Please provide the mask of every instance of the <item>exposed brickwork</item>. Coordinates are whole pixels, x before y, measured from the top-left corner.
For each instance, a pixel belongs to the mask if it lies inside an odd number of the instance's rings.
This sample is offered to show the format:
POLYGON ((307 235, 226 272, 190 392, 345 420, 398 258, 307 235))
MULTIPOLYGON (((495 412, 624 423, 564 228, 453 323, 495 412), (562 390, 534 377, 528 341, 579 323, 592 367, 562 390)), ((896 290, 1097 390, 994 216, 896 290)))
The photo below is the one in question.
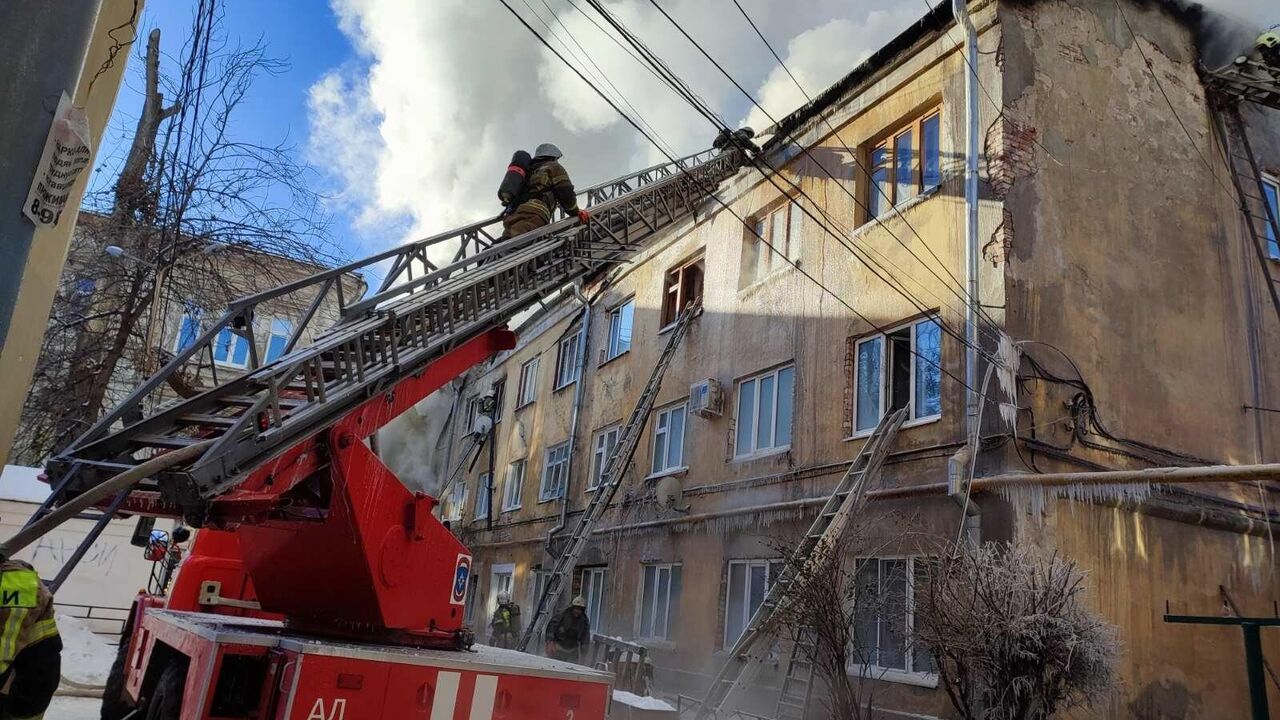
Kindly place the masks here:
POLYGON ((853 427, 852 418, 853 414, 855 349, 856 349, 856 338, 850 336, 846 341, 846 351, 844 361, 844 375, 842 429, 845 437, 850 437, 853 433, 853 427))
POLYGON ((1058 54, 1063 58, 1070 62, 1078 64, 1089 64, 1089 60, 1086 56, 1082 47, 1076 44, 1066 44, 1058 46, 1058 54))
POLYGON ((1006 208, 1003 212, 1002 222, 996 227, 987 243, 982 247, 982 256, 995 267, 1005 262, 1012 245, 1014 237, 1014 220, 1012 212, 1006 208))
POLYGON ((1038 129, 1002 114, 987 130, 984 145, 984 156, 987 167, 987 180, 996 199, 1004 199, 1017 179, 1033 174, 1036 170, 1036 152, 1038 140, 1038 129))

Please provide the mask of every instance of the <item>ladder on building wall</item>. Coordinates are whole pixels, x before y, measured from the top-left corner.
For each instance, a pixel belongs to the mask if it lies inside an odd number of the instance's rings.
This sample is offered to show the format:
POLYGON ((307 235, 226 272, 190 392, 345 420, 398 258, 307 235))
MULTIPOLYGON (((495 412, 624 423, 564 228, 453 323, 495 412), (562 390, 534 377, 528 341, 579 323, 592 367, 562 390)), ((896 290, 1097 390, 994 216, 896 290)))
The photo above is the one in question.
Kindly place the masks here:
POLYGON ((676 322, 640 396, 620 434, 612 454, 606 459, 600 482, 574 528, 562 555, 557 559, 535 608, 533 620, 528 624, 516 649, 526 651, 533 639, 542 633, 555 610, 558 600, 570 583, 570 574, 588 543, 595 525, 603 516, 620 485, 623 474, 632 461, 645 426, 656 401, 663 378, 693 318, 702 312, 699 306, 689 306, 682 311, 676 322))
POLYGON ((825 550, 832 548, 865 503, 865 493, 868 485, 877 480, 892 443, 907 416, 909 408, 904 408, 885 414, 822 508, 818 516, 786 562, 780 574, 729 653, 727 659, 713 680, 696 716, 697 720, 706 720, 717 717, 730 706, 735 693, 754 676, 760 665, 760 652, 765 651, 780 632, 773 621, 778 609, 787 607, 791 590, 802 570, 821 560, 825 550))
POLYGON ((817 645, 817 640, 812 627, 805 626, 798 629, 794 638, 791 652, 775 712, 775 720, 807 720, 812 698, 815 675, 812 657, 817 645))

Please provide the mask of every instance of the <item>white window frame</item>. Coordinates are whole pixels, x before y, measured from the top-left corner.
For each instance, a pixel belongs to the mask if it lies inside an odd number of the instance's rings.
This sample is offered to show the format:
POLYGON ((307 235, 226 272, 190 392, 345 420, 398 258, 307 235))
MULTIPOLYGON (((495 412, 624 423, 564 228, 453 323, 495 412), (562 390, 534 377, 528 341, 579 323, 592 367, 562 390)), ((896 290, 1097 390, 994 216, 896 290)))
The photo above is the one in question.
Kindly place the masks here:
POLYGON ((214 362, 221 367, 244 369, 248 367, 252 358, 252 349, 249 342, 245 337, 234 331, 231 326, 225 327, 213 338, 211 352, 214 362), (219 346, 224 336, 230 336, 226 357, 222 359, 218 359, 219 346), (243 363, 239 363, 234 360, 237 350, 243 343, 245 354, 243 363))
POLYGON ((487 489, 491 482, 491 471, 480 472, 477 481, 477 489, 475 507, 475 520, 489 519, 490 514, 490 495, 487 489))
POLYGON ((453 484, 447 497, 443 499, 441 511, 442 520, 457 521, 462 520, 463 512, 467 496, 467 483, 459 481, 453 484))
POLYGON ((581 568, 581 594, 587 602, 587 613, 590 623, 590 630, 593 635, 603 634, 604 629, 602 621, 605 617, 602 612, 607 602, 607 594, 608 570, 607 566, 594 566, 581 568))
POLYGON ((582 354, 581 350, 582 332, 579 330, 562 339, 558 344, 555 373, 555 380, 553 390, 559 390, 572 384, 580 378, 582 354))
POLYGON ((757 374, 741 378, 736 382, 734 414, 735 424, 733 437, 734 441, 734 459, 738 460, 770 455, 788 451, 791 446, 790 441, 783 445, 777 445, 779 384, 778 377, 784 370, 791 369, 793 374, 791 411, 792 415, 792 438, 794 438, 795 402, 795 363, 791 362, 757 374), (759 411, 760 381, 773 377, 772 424, 771 438, 774 444, 762 449, 756 446, 758 434, 756 421, 759 411), (751 440, 751 448, 745 451, 738 441, 740 434, 742 398, 744 384, 754 381, 755 398, 752 407, 749 436, 751 440))
POLYGON ((508 463, 506 475, 503 482, 503 499, 501 512, 505 513, 518 510, 522 508, 523 485, 526 477, 527 469, 527 463, 525 459, 518 459, 508 463))
POLYGON ((537 385, 539 362, 540 357, 535 357, 521 364, 518 388, 517 405, 517 410, 532 404, 537 400, 537 385))
POLYGON ((747 234, 748 244, 753 248, 754 256, 748 259, 751 263, 749 278, 741 287, 748 287, 764 280, 775 274, 791 267, 798 255, 799 237, 793 237, 793 232, 801 230, 803 213, 796 200, 787 200, 777 207, 754 218, 747 234), (777 237, 779 218, 782 234, 781 241, 777 237))
MULTIPOLYGON (((1280 220, 1280 178, 1268 174, 1264 174, 1262 179, 1264 184, 1276 193, 1277 203, 1273 209, 1280 220)), ((1268 242, 1267 250, 1267 254, 1270 259, 1280 261, 1280 237, 1276 238, 1273 245, 1271 240, 1264 236, 1264 240, 1268 242)), ((1266 209, 1262 208, 1263 213, 1262 218, 1267 223, 1268 233, 1270 229, 1269 219, 1266 213, 1266 209)), ((1267 202, 1264 191, 1263 202, 1267 202)))
POLYGON ((494 381, 488 394, 493 394, 495 402, 492 421, 495 426, 500 423, 502 418, 505 399, 505 376, 494 381))
POLYGON ((729 650, 739 637, 729 638, 729 614, 732 605, 730 595, 733 591, 732 584, 732 570, 734 566, 744 566, 743 606, 744 614, 740 621, 744 632, 756 608, 750 608, 751 593, 749 587, 752 568, 764 567, 765 571, 765 592, 762 598, 766 597, 769 589, 782 569, 785 561, 781 558, 754 558, 729 560, 725 569, 725 611, 722 636, 723 648, 729 650))
POLYGON ((291 318, 281 316, 276 316, 271 318, 268 326, 267 341, 264 351, 264 363, 270 363, 286 354, 284 350, 294 330, 294 324, 291 318), (281 350, 279 354, 272 355, 272 343, 279 337, 281 341, 281 350))
POLYGON ((688 429, 688 400, 686 399, 656 411, 652 421, 652 434, 650 476, 656 476, 682 470, 687 468, 684 452, 688 429), (682 415, 681 432, 678 438, 673 438, 670 431, 672 414, 678 412, 682 415), (670 460, 672 443, 678 440, 680 460, 678 464, 672 464, 670 460), (660 445, 661 449, 662 465, 658 464, 660 445))
MULTIPOLYGON (((916 556, 891 555, 887 556, 867 557, 856 558, 855 562, 873 561, 877 562, 877 583, 880 583, 880 561, 906 560, 906 572, 905 585, 908 589, 908 597, 904 598, 903 609, 905 613, 904 636, 906 646, 904 650, 904 664, 908 669, 891 668, 873 664, 862 664, 852 661, 847 669, 850 674, 882 680, 927 687, 936 687, 938 682, 938 674, 934 672, 914 670, 915 657, 913 649, 915 618, 915 601, 916 561, 922 558, 916 556)), ((877 608, 877 650, 879 645, 880 612, 877 608)), ((857 650, 850 649, 850 659, 857 659, 857 650)))
POLYGON ((497 608, 497 597, 500 592, 507 592, 514 599, 515 584, 514 580, 516 565, 508 562, 507 564, 496 564, 491 567, 488 599, 486 603, 486 618, 491 617, 497 608))
POLYGON ((592 434, 592 458, 591 469, 585 491, 590 492, 599 487, 605 465, 608 459, 610 448, 616 448, 622 425, 616 424, 601 429, 592 434), (612 445, 608 441, 608 436, 613 435, 612 445))
POLYGON ((570 450, 568 442, 563 442, 545 449, 542 474, 540 479, 539 502, 547 502, 561 499, 565 496, 570 450))
POLYGON ((611 309, 608 314, 608 330, 604 362, 612 360, 628 352, 634 340, 635 332, 634 298, 629 298, 611 309), (625 347, 622 346, 621 329, 622 315, 630 315, 630 333, 627 338, 625 347))
POLYGON ((672 639, 671 610, 673 603, 679 603, 679 596, 672 597, 672 590, 676 573, 682 571, 682 563, 641 563, 638 586, 640 598, 637 607, 635 634, 638 639, 666 641, 672 639), (660 633, 659 631, 657 593, 660 576, 664 570, 668 576, 666 596, 666 616, 662 618, 660 633), (651 568, 655 570, 654 597, 645 597, 645 574, 651 568), (646 614, 649 618, 649 622, 652 632, 647 635, 643 633, 646 614))
MULTIPOLYGON (((885 333, 878 333, 861 338, 855 342, 853 357, 854 362, 852 379, 853 395, 851 425, 854 431, 852 438, 868 437, 874 430, 875 426, 859 429, 857 413, 860 394, 859 377, 859 366, 861 362, 860 348, 865 344, 878 340, 881 344, 879 362, 880 371, 877 422, 884 417, 889 396, 888 388, 890 380, 888 362, 889 335, 908 328, 911 343, 908 400, 912 415, 904 422, 903 427, 912 427, 938 421, 943 416, 941 382, 939 388, 939 412, 927 415, 917 415, 916 397, 918 365, 921 361, 916 348, 917 326, 929 322, 937 323, 941 335, 941 322, 936 316, 928 316, 903 323, 887 329, 885 333)), ((938 363, 942 363, 940 344, 938 363)), ((941 368, 936 369, 941 375, 941 368)))
POLYGON ((537 604, 545 591, 553 571, 539 567, 531 569, 530 596, 530 615, 537 610, 537 604))
POLYGON ((202 322, 204 309, 193 301, 188 300, 183 303, 182 310, 179 315, 177 334, 174 340, 173 349, 176 355, 194 344, 202 336, 202 322), (183 345, 184 335, 183 329, 187 318, 194 323, 194 332, 190 337, 190 341, 187 345, 183 345))

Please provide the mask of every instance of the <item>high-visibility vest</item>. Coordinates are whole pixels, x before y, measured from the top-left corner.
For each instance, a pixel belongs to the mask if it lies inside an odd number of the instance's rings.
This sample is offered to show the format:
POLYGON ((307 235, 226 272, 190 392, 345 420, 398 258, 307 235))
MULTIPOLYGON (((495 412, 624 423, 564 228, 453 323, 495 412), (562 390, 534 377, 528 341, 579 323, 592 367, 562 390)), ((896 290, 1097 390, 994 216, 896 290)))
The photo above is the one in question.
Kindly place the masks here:
POLYGON ((35 643, 58 635, 51 594, 41 581, 37 572, 28 565, 17 561, 0 564, 0 673, 7 670, 21 650, 35 643))

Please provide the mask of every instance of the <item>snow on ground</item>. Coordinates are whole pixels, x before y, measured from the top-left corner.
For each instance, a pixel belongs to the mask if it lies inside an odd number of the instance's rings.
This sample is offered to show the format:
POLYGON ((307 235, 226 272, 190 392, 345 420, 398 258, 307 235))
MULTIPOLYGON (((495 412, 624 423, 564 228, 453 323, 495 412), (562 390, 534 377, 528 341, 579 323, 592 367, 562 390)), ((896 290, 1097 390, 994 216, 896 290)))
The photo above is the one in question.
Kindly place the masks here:
POLYGON ((647 710, 670 711, 674 712, 675 708, 659 698, 636 695, 632 693, 620 690, 613 690, 613 701, 635 708, 647 710))
POLYGON ((66 679, 78 684, 101 687, 105 684, 116 654, 116 648, 108 644, 100 637, 92 632, 83 620, 65 615, 58 615, 56 620, 64 647, 62 655, 62 674, 66 679))
POLYGON ((91 698, 55 696, 44 716, 49 720, 100 720, 101 700, 97 698, 91 698))

